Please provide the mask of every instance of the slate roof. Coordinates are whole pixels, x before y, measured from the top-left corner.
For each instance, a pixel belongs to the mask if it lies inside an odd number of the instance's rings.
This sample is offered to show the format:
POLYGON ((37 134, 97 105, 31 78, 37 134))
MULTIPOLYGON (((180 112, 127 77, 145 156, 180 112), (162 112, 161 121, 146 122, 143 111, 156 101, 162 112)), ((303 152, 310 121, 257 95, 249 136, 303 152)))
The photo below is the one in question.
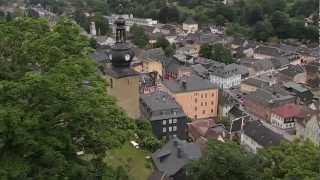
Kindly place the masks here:
POLYGON ((280 52, 277 48, 268 46, 260 46, 256 48, 254 52, 258 54, 262 54, 271 56, 275 57, 280 56, 280 52))
POLYGON ((205 76, 209 74, 208 70, 203 66, 200 64, 196 64, 191 66, 194 72, 198 74, 200 76, 205 76))
POLYGON ((298 84, 294 82, 290 82, 292 81, 286 83, 285 82, 284 87, 287 88, 293 89, 301 93, 304 92, 308 91, 310 90, 306 88, 300 84, 298 84))
POLYGON ((207 80, 200 77, 196 75, 192 75, 189 77, 185 77, 180 80, 163 80, 162 82, 171 92, 178 93, 188 92, 205 90, 214 89, 216 89, 217 88, 213 85, 207 80))
POLYGON ((303 73, 305 72, 303 68, 304 67, 302 67, 299 65, 289 65, 288 68, 281 71, 279 72, 282 74, 286 75, 286 76, 294 78, 294 76, 297 76, 295 75, 303 73))
POLYGON ((173 109, 177 108, 181 109, 181 106, 177 103, 173 97, 166 93, 161 91, 156 91, 156 92, 149 94, 142 94, 140 95, 140 99, 152 110, 150 111, 162 110, 173 109))
POLYGON ((150 49, 146 51, 141 54, 141 58, 143 58, 145 60, 156 60, 161 62, 165 60, 167 58, 165 54, 165 53, 162 48, 153 48, 155 49, 150 49))
POLYGON ((241 74, 239 71, 239 67, 238 65, 233 63, 233 64, 226 65, 222 63, 222 66, 217 67, 214 65, 209 69, 210 73, 219 77, 226 78, 241 74))
POLYGON ((273 58, 272 57, 271 61, 273 65, 276 69, 283 67, 290 64, 290 62, 288 58, 287 57, 283 57, 277 56, 279 57, 273 58))
POLYGON ((103 50, 96 50, 95 52, 90 55, 90 57, 94 59, 97 63, 106 63, 109 58, 108 53, 103 50))
POLYGON ((259 88, 263 88, 269 86, 269 83, 258 79, 252 78, 250 78, 244 81, 241 82, 244 84, 245 84, 259 88))
POLYGON ((201 158, 202 155, 200 147, 196 144, 192 143, 188 143, 185 141, 180 140, 177 138, 173 138, 166 144, 160 149, 151 155, 154 163, 157 169, 162 173, 168 176, 172 176, 174 175, 183 168, 188 163, 193 160, 197 160, 201 158))
POLYGON ((268 147, 280 145, 281 142, 285 140, 283 136, 274 132, 266 127, 259 121, 249 121, 245 123, 243 129, 243 133, 251 138, 260 145, 264 147, 268 147))
POLYGON ((294 99, 294 97, 290 95, 287 91, 277 88, 273 87, 266 87, 262 89, 258 89, 254 92, 247 94, 246 99, 249 100, 253 101, 257 103, 267 105, 271 105, 280 102, 288 100, 294 99))

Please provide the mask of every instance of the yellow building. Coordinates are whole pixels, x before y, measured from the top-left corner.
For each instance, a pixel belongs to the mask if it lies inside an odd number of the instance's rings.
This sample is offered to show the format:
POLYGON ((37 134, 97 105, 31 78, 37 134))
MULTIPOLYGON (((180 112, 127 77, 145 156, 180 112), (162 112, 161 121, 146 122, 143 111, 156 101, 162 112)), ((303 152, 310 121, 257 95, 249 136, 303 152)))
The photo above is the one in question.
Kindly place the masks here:
POLYGON ((166 80, 162 81, 162 89, 172 95, 175 99, 182 107, 187 116, 195 120, 200 119, 212 118, 217 116, 218 102, 218 88, 214 87, 209 81, 198 76, 192 75, 191 76, 182 78, 181 80, 166 80))
POLYGON ((139 98, 139 86, 140 74, 137 72, 129 68, 118 68, 108 67, 110 68, 106 68, 106 80, 108 84, 107 89, 108 94, 115 97, 117 100, 117 105, 118 105, 126 111, 129 116, 129 117, 134 118, 136 119, 140 117, 139 98))
POLYGON ((164 51, 161 49, 163 48, 154 48, 156 49, 151 49, 144 52, 142 54, 139 58, 139 59, 141 62, 134 67, 134 70, 138 72, 143 73, 157 72, 159 76, 162 76, 163 68, 162 62, 166 57, 164 51))

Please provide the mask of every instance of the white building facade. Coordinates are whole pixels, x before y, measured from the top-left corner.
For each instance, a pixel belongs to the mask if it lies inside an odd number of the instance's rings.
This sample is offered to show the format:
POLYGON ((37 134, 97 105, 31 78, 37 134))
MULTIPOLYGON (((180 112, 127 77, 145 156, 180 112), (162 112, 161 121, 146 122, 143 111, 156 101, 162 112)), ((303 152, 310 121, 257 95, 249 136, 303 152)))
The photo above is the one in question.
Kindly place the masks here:
POLYGON ((219 86, 219 88, 228 89, 235 86, 239 86, 241 83, 241 74, 235 74, 230 76, 222 77, 217 75, 211 74, 210 74, 209 78, 211 83, 219 86))

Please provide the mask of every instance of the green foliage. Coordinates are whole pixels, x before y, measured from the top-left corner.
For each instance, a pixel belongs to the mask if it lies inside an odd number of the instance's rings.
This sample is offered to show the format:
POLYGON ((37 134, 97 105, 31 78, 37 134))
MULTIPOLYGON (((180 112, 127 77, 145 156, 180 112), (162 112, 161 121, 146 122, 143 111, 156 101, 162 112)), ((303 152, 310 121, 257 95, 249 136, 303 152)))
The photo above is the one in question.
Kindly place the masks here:
POLYGON ((164 37, 160 37, 156 39, 158 40, 157 41, 155 45, 156 48, 162 48, 164 51, 167 57, 168 56, 172 56, 174 53, 176 49, 176 46, 173 44, 171 45, 168 40, 164 37))
POLYGON ((253 155, 247 153, 239 147, 240 146, 232 142, 223 143, 213 140, 215 141, 209 141, 208 146, 208 151, 206 155, 201 160, 191 163, 187 168, 187 175, 190 180, 213 180, 211 179, 220 180, 240 180, 257 180, 255 175, 257 166, 256 166, 260 160, 253 155))
POLYGON ((233 58, 232 57, 231 51, 227 48, 226 48, 221 44, 215 44, 213 45, 205 44, 200 47, 200 55, 203 57, 207 58, 220 62, 227 64, 230 64, 234 62, 233 58))
POLYGON ((137 130, 136 132, 138 136, 140 141, 139 144, 141 144, 142 147, 150 152, 154 152, 161 147, 162 143, 160 140, 159 140, 154 136, 150 122, 148 121, 137 120, 136 125, 137 123, 137 130))
POLYGON ((111 33, 111 29, 110 29, 108 20, 103 17, 103 15, 98 13, 98 15, 97 13, 93 19, 95 23, 97 32, 97 35, 101 35, 103 36, 111 33))
POLYGON ((218 141, 211 141, 208 145, 208 149, 207 154, 198 161, 193 162, 188 165, 186 173, 191 180, 212 180, 210 179, 223 180, 227 179, 230 180, 275 180, 282 179, 286 180, 301 179, 305 180, 310 179, 314 180, 320 178, 320 148, 308 141, 304 142, 295 141, 291 143, 286 143, 273 147, 259 151, 258 154, 250 154, 246 152, 238 145, 231 142, 222 143, 218 141))
POLYGON ((143 28, 135 24, 130 28, 130 32, 132 35, 132 42, 137 46, 141 48, 143 48, 147 46, 148 45, 148 41, 149 41, 148 37, 145 33, 143 28))
POLYGON ((272 36, 274 32, 272 24, 271 25, 270 21, 264 20, 266 21, 259 21, 255 26, 253 33, 253 38, 254 38, 259 41, 268 41, 271 36, 272 38, 272 36))
POLYGON ((107 149, 119 146, 129 138, 133 133, 135 126, 128 118, 115 104, 114 99, 105 94, 105 81, 97 75, 97 67, 88 56, 91 51, 89 47, 89 41, 81 35, 79 27, 67 19, 63 19, 51 29, 46 21, 27 18, 19 18, 13 21, 0 23, 0 133, 0 168, 0 179, 89 179, 95 175, 97 167, 104 167, 99 157, 103 157, 107 149), (91 160, 84 160, 75 154, 78 150, 94 156, 91 160))

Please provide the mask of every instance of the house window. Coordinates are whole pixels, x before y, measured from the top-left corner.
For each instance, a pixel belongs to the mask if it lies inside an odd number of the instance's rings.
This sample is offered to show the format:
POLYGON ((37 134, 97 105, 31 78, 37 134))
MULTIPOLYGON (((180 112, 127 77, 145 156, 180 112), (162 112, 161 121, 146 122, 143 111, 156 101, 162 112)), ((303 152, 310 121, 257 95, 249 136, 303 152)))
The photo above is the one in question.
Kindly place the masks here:
POLYGON ((165 133, 167 130, 165 126, 163 129, 163 133, 165 133))
POLYGON ((164 120, 162 122, 163 125, 166 125, 166 122, 168 121, 164 120))
POLYGON ((203 98, 203 94, 201 94, 201 98, 203 98))
POLYGON ((195 107, 195 111, 197 111, 197 107, 195 107))
POLYGON ((173 126, 173 131, 177 131, 177 126, 173 126))
POLYGON ((211 113, 215 112, 213 111, 215 110, 211 109, 211 113))
POLYGON ((211 105, 214 105, 214 103, 215 102, 211 101, 211 105))
POLYGON ((173 119, 173 123, 177 123, 177 119, 173 119))
POLYGON ((169 132, 172 132, 172 127, 169 127, 169 132))
POLYGON ((205 93, 205 98, 207 98, 207 93, 205 93))
POLYGON ((206 113, 204 109, 202 113, 205 114, 206 113))
POLYGON ((212 97, 214 97, 214 93, 212 93, 212 97))
POLYGON ((207 106, 207 102, 205 102, 205 106, 207 106))
POLYGON ((197 97, 195 100, 195 103, 197 103, 197 97))
POLYGON ((203 106, 203 102, 201 102, 201 106, 203 106))
POLYGON ((169 119, 169 124, 172 124, 172 119, 169 119))

